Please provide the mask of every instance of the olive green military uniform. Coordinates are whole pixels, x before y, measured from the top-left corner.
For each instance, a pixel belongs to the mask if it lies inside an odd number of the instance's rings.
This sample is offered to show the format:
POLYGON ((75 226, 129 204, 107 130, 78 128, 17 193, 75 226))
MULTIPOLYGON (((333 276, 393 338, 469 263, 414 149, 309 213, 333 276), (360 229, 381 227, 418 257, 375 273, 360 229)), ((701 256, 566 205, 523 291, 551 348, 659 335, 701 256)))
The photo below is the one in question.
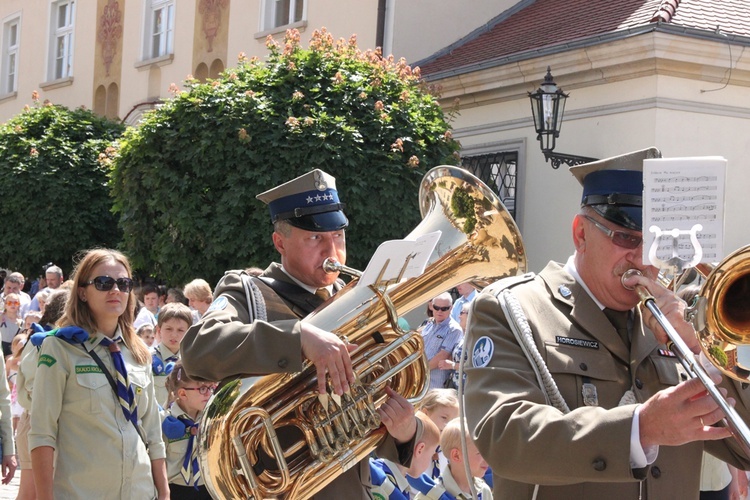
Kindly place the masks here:
MULTIPOLYGON (((503 282, 491 286, 478 296, 471 309, 467 337, 468 361, 466 369, 466 414, 476 445, 493 470, 495 499, 532 499, 534 485, 541 484, 537 499, 639 499, 664 499, 669 498, 698 499, 701 456, 703 449, 741 468, 750 467, 734 440, 697 442, 677 447, 660 446, 656 462, 642 469, 630 469, 630 440, 635 404, 618 405, 625 392, 632 387, 637 401, 644 402, 658 391, 677 384, 686 377, 684 369, 641 323, 640 313, 636 310, 630 351, 601 310, 581 285, 558 264, 550 263, 540 274, 511 288, 522 307, 532 331, 534 342, 571 412, 565 414, 546 404, 544 391, 509 327, 495 293, 503 282)), ((723 385, 737 401, 737 410, 747 419, 749 402, 747 391, 739 391, 735 383, 725 381, 723 385)))
MULTIPOLYGON (((109 350, 100 344, 105 335, 98 333, 82 344, 72 344, 53 336, 46 338, 40 348, 38 366, 34 383, 29 441, 30 450, 47 445, 58 451, 54 480, 55 497, 59 499, 80 498, 144 500, 157 497, 151 470, 151 460, 165 458, 165 447, 162 439, 160 419, 154 393, 151 366, 137 364, 125 343, 120 344, 130 383, 135 393, 139 422, 149 446, 148 450, 131 422, 126 420, 117 397, 104 374, 87 351, 94 350, 110 373, 117 376, 109 350)), ((120 335, 119 329, 115 334, 115 338, 120 335)))

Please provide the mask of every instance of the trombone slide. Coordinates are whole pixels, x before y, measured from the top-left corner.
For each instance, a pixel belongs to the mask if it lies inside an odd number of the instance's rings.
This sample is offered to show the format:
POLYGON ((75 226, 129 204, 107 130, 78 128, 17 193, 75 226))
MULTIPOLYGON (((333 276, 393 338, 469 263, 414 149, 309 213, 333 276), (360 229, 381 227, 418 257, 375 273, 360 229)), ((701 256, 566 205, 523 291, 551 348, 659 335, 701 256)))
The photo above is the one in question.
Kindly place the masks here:
MULTIPOLYGON (((654 298, 646 288, 641 285, 634 287, 645 307, 650 311, 661 327, 665 330, 670 342, 669 348, 673 351, 691 378, 699 378, 711 397, 724 412, 725 418, 721 421, 724 426, 728 428, 747 456, 750 457, 750 429, 734 408, 727 402, 710 376, 698 361, 693 353, 656 304, 654 298)), ((625 273, 623 278, 633 274, 625 273)))

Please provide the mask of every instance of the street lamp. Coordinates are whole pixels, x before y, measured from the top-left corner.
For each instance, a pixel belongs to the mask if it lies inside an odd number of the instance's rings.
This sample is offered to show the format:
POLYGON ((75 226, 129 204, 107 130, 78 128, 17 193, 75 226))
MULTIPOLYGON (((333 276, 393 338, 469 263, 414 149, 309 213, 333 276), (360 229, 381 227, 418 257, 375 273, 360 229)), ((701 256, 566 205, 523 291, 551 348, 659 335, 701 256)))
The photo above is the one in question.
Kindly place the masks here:
POLYGON ((535 128, 541 149, 545 157, 545 161, 551 161, 552 166, 555 170, 563 163, 572 166, 597 160, 593 158, 554 152, 556 139, 559 135, 563 117, 565 104, 568 95, 554 83, 549 65, 546 76, 538 89, 528 93, 530 99, 535 128))

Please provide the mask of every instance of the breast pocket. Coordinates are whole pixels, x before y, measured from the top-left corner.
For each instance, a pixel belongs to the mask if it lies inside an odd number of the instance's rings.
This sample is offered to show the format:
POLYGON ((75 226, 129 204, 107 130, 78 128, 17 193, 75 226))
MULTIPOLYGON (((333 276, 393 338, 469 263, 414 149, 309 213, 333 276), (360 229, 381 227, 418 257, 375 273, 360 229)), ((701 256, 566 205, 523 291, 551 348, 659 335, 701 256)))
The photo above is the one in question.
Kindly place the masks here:
POLYGON ((97 367, 88 367, 76 366, 76 380, 81 392, 82 397, 78 404, 86 404, 89 408, 89 412, 93 414, 98 414, 102 412, 102 402, 103 398, 111 397, 112 389, 104 373, 97 367))
POLYGON ((148 375, 145 369, 131 369, 128 375, 131 384, 133 388, 138 406, 143 407, 147 407, 150 397, 153 397, 153 388, 148 375))
POLYGON ((624 393, 629 387, 627 366, 618 363, 616 359, 606 350, 580 347, 574 347, 552 343, 547 343, 546 348, 547 366, 565 400, 571 409, 577 407, 590 405, 608 408, 616 406, 624 393))

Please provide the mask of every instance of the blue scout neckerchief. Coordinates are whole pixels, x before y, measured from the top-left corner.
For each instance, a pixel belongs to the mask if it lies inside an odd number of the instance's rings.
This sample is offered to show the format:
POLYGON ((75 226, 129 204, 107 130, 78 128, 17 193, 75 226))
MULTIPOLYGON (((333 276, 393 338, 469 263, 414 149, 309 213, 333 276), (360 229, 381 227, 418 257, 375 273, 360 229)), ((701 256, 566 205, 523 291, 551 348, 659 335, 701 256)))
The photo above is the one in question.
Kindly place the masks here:
POLYGON ((389 467, 385 462, 381 461, 378 464, 370 463, 371 480, 373 486, 380 488, 388 493, 388 500, 410 500, 410 493, 408 489, 405 491, 401 491, 398 487, 398 483, 393 473, 389 467))
POLYGON ((180 439, 189 434, 187 449, 185 454, 180 472, 186 484, 191 485, 197 490, 199 489, 199 483, 201 476, 195 439, 197 432, 198 424, 186 415, 181 415, 176 417, 169 414, 162 423, 162 430, 167 439, 171 441, 180 439))

